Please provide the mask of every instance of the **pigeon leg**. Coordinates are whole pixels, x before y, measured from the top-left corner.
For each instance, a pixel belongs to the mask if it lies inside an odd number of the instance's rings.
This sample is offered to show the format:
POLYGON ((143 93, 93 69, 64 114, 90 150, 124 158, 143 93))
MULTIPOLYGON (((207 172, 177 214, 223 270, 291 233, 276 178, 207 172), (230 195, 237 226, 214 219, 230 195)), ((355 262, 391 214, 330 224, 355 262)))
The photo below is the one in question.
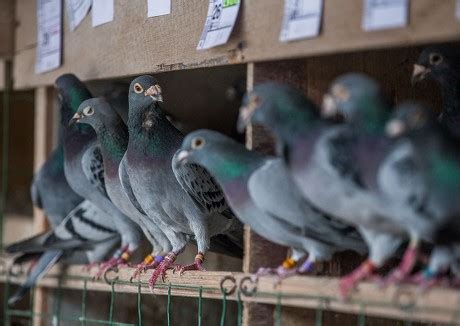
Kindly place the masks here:
POLYGON ((445 273, 440 273, 431 269, 431 268, 427 267, 422 271, 418 273, 410 279, 410 281, 417 285, 419 285, 422 292, 424 292, 432 288, 433 287, 442 283, 447 283, 445 282, 449 279, 443 274, 445 273))
POLYGON ((116 267, 122 267, 127 266, 127 263, 132 253, 128 250, 127 246, 123 248, 118 250, 117 250, 111 259, 107 261, 102 263, 97 274, 96 273, 95 279, 100 279, 105 272, 110 269, 116 267))
POLYGON ((172 268, 173 268, 173 264, 177 257, 177 253, 175 252, 169 252, 159 264, 158 266, 152 274, 149 280, 149 287, 153 292, 153 288, 157 281, 160 276, 161 276, 163 283, 166 275, 166 271, 172 268))
POLYGON ((164 257, 160 255, 156 255, 154 256, 150 254, 144 258, 143 262, 137 265, 136 269, 131 278, 131 280, 138 277, 140 274, 145 272, 150 269, 154 269, 163 261, 164 257))
POLYGON ((195 257, 194 262, 194 263, 187 265, 179 265, 175 267, 174 272, 179 272, 179 275, 182 275, 185 271, 189 271, 193 270, 198 271, 206 271, 202 265, 204 261, 204 253, 200 252, 199 251, 195 257))
POLYGON ((342 299, 347 299, 351 291, 357 287, 358 283, 368 278, 373 275, 376 269, 376 266, 371 260, 367 260, 352 272, 340 280, 339 288, 342 299))
POLYGON ((392 284, 396 284, 400 283, 406 279, 413 269, 417 260, 419 245, 419 241, 416 237, 411 242, 405 252, 402 260, 399 266, 391 272, 389 276, 384 279, 381 285, 385 287, 392 284))

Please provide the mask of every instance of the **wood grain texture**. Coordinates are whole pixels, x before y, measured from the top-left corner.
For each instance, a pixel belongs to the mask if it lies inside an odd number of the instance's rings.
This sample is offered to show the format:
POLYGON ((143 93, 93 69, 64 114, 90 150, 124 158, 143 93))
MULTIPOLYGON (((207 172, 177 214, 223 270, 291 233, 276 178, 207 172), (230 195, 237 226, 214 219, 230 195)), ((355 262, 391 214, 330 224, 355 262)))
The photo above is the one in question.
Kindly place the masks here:
POLYGON ((83 80, 111 78, 146 73, 152 73, 238 63, 255 62, 382 48, 460 39, 460 23, 455 18, 454 12, 455 0, 419 0, 410 2, 410 25, 405 28, 367 33, 361 30, 362 0, 325 0, 324 16, 321 35, 313 39, 284 43, 278 41, 284 2, 277 0, 256 1, 252 0, 243 1, 237 25, 227 45, 204 51, 195 51, 206 15, 207 1, 195 0, 173 0, 171 15, 152 18, 146 18, 146 1, 115 1, 115 18, 113 22, 95 28, 91 27, 90 16, 73 32, 69 31, 66 18, 64 24, 63 66, 55 71, 37 76, 34 71, 36 40, 36 23, 35 1, 18 0, 16 11, 17 22, 15 56, 15 88, 25 88, 52 84, 57 76, 65 72, 74 72, 83 80))
MULTIPOLYGON (((450 322, 454 324, 460 320, 459 307, 459 296, 457 290, 437 287, 428 292, 421 294, 417 288, 412 286, 391 287, 384 290, 376 291, 376 285, 367 282, 360 285, 359 292, 355 293, 348 302, 340 301, 338 297, 338 279, 326 277, 290 277, 275 287, 275 279, 271 277, 261 277, 258 282, 256 296, 241 296, 242 302, 259 302, 274 305, 280 295, 282 307, 297 307, 327 310, 352 314, 364 313, 368 316, 380 316, 390 318, 429 322, 450 322)), ((250 274, 227 272, 187 272, 182 276, 168 272, 165 282, 160 281, 154 291, 155 295, 167 295, 170 283, 172 296, 198 297, 200 285, 203 289, 203 298, 222 299, 220 287, 221 282, 224 277, 234 277, 237 287, 243 278, 250 274)), ((48 288, 56 288, 60 282, 62 289, 69 289, 82 290, 86 276, 88 289, 92 291, 111 291, 111 285, 106 283, 102 280, 96 281, 91 280, 89 275, 82 275, 82 266, 75 266, 68 268, 63 272, 62 266, 56 266, 39 282, 38 286, 48 288)), ((138 280, 130 284, 129 280, 134 270, 130 268, 124 268, 117 273, 111 272, 107 275, 110 280, 118 277, 115 287, 116 293, 138 293, 138 280)), ((151 293, 146 285, 150 274, 144 274, 140 277, 142 293, 151 293)), ((10 277, 10 282, 17 283, 24 281, 24 275, 10 277)), ((313 316, 305 311, 297 319, 312 320, 313 316)), ((344 321, 331 313, 326 319, 338 321, 344 321)), ((228 295, 227 300, 237 300, 236 293, 228 295)), ((286 312, 295 314, 293 309, 286 309, 286 312)), ((0 275, 0 281, 5 281, 5 275, 0 275)), ((288 320, 282 319, 288 324, 288 320)))

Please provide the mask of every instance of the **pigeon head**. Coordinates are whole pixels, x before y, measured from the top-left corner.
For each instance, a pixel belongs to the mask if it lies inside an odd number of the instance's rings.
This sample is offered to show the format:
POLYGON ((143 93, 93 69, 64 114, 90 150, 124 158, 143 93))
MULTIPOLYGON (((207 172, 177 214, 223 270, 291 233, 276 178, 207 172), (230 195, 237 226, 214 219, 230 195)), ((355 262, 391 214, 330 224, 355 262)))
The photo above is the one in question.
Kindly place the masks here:
POLYGON ((260 125, 272 132, 276 139, 276 150, 278 155, 285 155, 290 142, 303 133, 311 124, 319 119, 319 113, 315 105, 298 90, 289 86, 272 82, 258 85, 250 92, 245 97, 240 112, 238 122, 238 127, 239 131, 243 131, 248 124, 260 125))
POLYGON ((456 81, 460 78, 460 76, 452 76, 454 74, 458 74, 460 63, 460 50, 453 45, 445 44, 440 45, 436 45, 425 48, 421 53, 417 61, 414 65, 411 81, 414 84, 423 80, 430 79, 434 80, 440 83, 449 82, 454 77, 456 81))
POLYGON ((61 122, 63 126, 67 126, 69 121, 76 112, 79 106, 83 101, 92 97, 91 93, 89 91, 86 87, 75 75, 71 74, 64 74, 58 78, 55 82, 55 87, 57 91, 59 100, 61 107, 61 122))
POLYGON ((328 93, 324 95, 321 112, 323 116, 329 118, 338 115, 342 116, 346 122, 368 131, 382 131, 388 117, 389 113, 388 109, 389 105, 378 83, 373 79, 364 74, 354 73, 350 73, 339 77, 333 82, 329 89, 328 93))
POLYGON ((293 126, 299 118, 303 124, 314 120, 319 117, 315 106, 298 90, 289 86, 273 82, 269 82, 255 86, 254 89, 245 96, 240 111, 238 122, 238 128, 241 133, 249 123, 262 125, 274 131, 279 125, 287 124, 293 126))
POLYGON ((152 76, 148 75, 144 75, 136 78, 131 82, 129 90, 129 100, 130 108, 146 107, 152 104, 152 103, 163 102, 162 91, 159 85, 157 80, 152 76))
POLYGON ((253 163, 250 157, 259 157, 260 154, 251 151, 247 151, 243 145, 228 137, 215 131, 202 129, 193 132, 187 135, 184 139, 181 148, 176 154, 173 160, 174 164, 178 167, 188 164, 196 164, 200 165, 207 170, 218 179, 223 180, 227 180, 236 178, 247 175, 253 163), (241 155, 244 151, 247 155, 241 155))
POLYGON ((101 97, 93 98, 83 101, 80 105, 77 111, 69 122, 70 125, 77 123, 83 123, 87 124, 91 126, 96 130, 102 128, 104 124, 110 123, 110 121, 116 121, 118 117, 116 112, 112 108, 105 98, 101 97))
POLYGON ((403 136, 411 132, 423 130, 432 126, 436 123, 436 115, 434 111, 429 109, 418 103, 412 102, 403 102, 396 107, 386 125, 385 129, 387 136, 394 138, 397 137, 403 136))

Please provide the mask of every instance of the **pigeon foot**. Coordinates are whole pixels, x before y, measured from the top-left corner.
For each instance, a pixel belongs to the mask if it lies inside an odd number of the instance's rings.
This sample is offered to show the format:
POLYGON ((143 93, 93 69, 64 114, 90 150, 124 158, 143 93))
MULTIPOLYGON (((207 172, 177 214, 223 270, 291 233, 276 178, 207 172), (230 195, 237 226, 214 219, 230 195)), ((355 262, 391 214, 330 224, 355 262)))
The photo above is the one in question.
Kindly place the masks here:
POLYGON ((339 285, 339 289, 342 300, 346 300, 349 296, 352 291, 356 289, 358 284, 362 281, 367 279, 373 275, 375 271, 376 267, 371 261, 368 260, 364 262, 357 268, 352 272, 346 276, 341 279, 339 285))
POLYGON ((206 271, 206 270, 202 265, 204 261, 204 254, 200 252, 198 252, 198 253, 195 257, 194 263, 187 265, 178 265, 174 268, 174 272, 179 272, 179 275, 181 275, 186 271, 193 271, 191 270, 200 271, 206 271))
POLYGON ((150 288, 153 293, 154 284, 155 285, 160 275, 162 280, 164 283, 165 279, 167 270, 173 268, 173 264, 177 257, 176 253, 172 252, 169 252, 159 264, 158 266, 152 274, 148 282, 150 288))
POLYGON ((101 263, 99 270, 94 278, 99 279, 110 269, 117 267, 117 268, 122 267, 127 267, 128 265, 128 261, 131 255, 131 252, 125 246, 125 248, 118 250, 117 251, 111 259, 105 262, 101 263))
POLYGON ((163 256, 159 255, 158 255, 154 257, 153 256, 149 254, 144 258, 143 262, 137 265, 136 269, 131 277, 131 280, 138 278, 140 274, 145 273, 147 270, 154 269, 163 261, 163 256))
POLYGON ((400 283, 407 279, 414 267, 417 259, 417 255, 418 251, 416 247, 411 246, 407 249, 401 262, 399 266, 390 273, 390 275, 383 279, 380 283, 380 287, 387 287, 387 286, 400 283))
POLYGON ((445 275, 441 275, 438 273, 432 271, 428 268, 426 268, 426 269, 418 273, 412 277, 410 279, 411 283, 413 283, 417 285, 419 285, 420 289, 423 293, 429 290, 433 287, 441 284, 448 283, 448 279, 445 275))

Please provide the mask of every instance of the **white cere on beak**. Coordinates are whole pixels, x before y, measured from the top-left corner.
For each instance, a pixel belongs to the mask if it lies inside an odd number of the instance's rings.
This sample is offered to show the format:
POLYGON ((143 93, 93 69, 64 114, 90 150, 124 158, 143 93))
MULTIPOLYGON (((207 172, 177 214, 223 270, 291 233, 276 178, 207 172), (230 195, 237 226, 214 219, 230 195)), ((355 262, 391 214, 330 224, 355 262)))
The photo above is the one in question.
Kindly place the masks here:
POLYGON ((385 133, 386 131, 387 136, 392 137, 396 137, 402 134, 405 130, 405 124, 400 120, 395 119, 388 122, 385 128, 385 133))
POLYGON ((336 103, 334 99, 330 94, 325 94, 327 95, 324 95, 322 104, 321 109, 321 115, 324 117, 332 117, 336 115, 338 113, 336 103))
POLYGON ((178 153, 177 157, 177 161, 180 162, 182 162, 186 160, 189 157, 190 153, 186 150, 182 150, 178 153))

